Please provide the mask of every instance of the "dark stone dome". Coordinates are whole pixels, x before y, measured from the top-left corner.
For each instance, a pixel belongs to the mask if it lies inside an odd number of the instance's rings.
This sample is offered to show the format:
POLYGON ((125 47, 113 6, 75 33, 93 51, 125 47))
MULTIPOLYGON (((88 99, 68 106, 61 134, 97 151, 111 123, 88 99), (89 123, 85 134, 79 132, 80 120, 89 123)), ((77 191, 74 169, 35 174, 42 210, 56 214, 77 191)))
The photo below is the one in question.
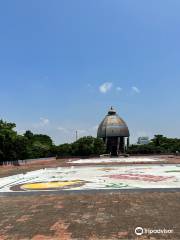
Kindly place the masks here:
POLYGON ((130 136, 128 127, 127 126, 124 120, 118 116, 116 112, 113 107, 111 107, 108 113, 101 123, 100 124, 98 130, 97 135, 99 138, 114 137, 128 137, 130 136))

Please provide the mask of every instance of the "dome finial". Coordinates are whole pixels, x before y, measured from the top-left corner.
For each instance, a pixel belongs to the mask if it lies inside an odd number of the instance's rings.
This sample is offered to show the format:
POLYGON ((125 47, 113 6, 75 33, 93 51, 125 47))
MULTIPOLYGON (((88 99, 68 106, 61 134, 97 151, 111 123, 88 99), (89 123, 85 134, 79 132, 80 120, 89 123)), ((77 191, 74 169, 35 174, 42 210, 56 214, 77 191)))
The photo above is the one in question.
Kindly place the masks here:
POLYGON ((111 106, 108 112, 109 115, 113 115, 117 113, 116 112, 114 108, 112 107, 114 106, 111 106))

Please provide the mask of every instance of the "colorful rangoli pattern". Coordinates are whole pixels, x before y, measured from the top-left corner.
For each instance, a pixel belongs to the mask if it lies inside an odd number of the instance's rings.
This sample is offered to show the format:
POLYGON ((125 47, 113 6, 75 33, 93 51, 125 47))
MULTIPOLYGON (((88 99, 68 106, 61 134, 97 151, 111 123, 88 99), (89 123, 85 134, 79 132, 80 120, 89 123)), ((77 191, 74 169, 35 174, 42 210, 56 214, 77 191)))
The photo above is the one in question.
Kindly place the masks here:
POLYGON ((20 174, 2 178, 0 178, 0 192, 27 191, 45 191, 49 190, 54 191, 84 190, 113 189, 135 189, 142 188, 140 189, 159 188, 180 188, 180 178, 179 169, 180 165, 161 164, 151 165, 144 164, 142 165, 130 165, 110 166, 112 165, 104 166, 85 166, 63 167, 42 169, 35 171, 28 172, 24 174, 20 174))

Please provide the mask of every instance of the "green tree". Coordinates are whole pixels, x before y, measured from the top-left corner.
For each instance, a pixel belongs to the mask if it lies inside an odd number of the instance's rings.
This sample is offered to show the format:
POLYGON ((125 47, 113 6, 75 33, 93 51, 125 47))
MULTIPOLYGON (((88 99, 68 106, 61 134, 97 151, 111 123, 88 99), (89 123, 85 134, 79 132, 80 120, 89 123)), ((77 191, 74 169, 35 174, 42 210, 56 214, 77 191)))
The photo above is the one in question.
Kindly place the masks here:
POLYGON ((105 152, 105 145, 102 139, 98 138, 95 138, 91 136, 86 136, 88 137, 83 137, 78 140, 75 143, 77 153, 76 151, 75 155, 86 156, 93 155, 97 155, 101 154, 105 152))
POLYGON ((53 141, 52 140, 48 135, 38 134, 34 134, 33 137, 33 142, 38 142, 44 145, 49 146, 49 147, 53 145, 53 141))
POLYGON ((72 154, 72 144, 64 143, 66 144, 64 144, 57 146, 56 151, 56 155, 61 156, 71 156, 72 154))
POLYGON ((151 140, 149 144, 143 145, 131 145, 128 150, 128 153, 133 154, 160 154, 158 153, 167 154, 171 154, 177 152, 175 151, 180 151, 180 139, 174 138, 168 138, 162 135, 155 135, 153 139, 151 140))
POLYGON ((0 147, 1 157, 1 161, 8 160, 12 160, 16 159, 16 154, 14 150, 14 143, 17 133, 12 129, 16 127, 17 126, 13 123, 9 123, 5 122, 2 120, 0 120, 0 147))
POLYGON ((27 145, 26 139, 22 136, 18 135, 16 131, 13 129, 17 126, 13 123, 8 123, 2 120, 0 120, 0 158, 1 164, 5 161, 12 161, 20 159, 20 158, 23 159, 27 157, 26 152, 26 143, 27 145))
POLYGON ((52 155, 53 154, 55 154, 55 149, 53 149, 54 152, 52 152, 53 144, 53 142, 51 138, 47 135, 39 134, 34 134, 29 130, 25 132, 24 136, 27 140, 27 158, 39 158, 48 157, 52 155))
POLYGON ((106 147, 103 140, 99 138, 95 138, 94 141, 94 154, 100 155, 101 154, 105 153, 106 149, 106 147))

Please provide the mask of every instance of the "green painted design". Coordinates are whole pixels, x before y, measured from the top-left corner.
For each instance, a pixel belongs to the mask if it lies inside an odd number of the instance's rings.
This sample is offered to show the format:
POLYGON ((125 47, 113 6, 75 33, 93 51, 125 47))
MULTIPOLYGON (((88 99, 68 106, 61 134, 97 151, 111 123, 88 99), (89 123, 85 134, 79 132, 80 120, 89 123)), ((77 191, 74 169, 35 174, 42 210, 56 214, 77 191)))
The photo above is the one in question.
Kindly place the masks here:
POLYGON ((121 183, 115 184, 117 183, 112 183, 105 185, 105 187, 110 188, 120 188, 131 187, 127 184, 121 183))

